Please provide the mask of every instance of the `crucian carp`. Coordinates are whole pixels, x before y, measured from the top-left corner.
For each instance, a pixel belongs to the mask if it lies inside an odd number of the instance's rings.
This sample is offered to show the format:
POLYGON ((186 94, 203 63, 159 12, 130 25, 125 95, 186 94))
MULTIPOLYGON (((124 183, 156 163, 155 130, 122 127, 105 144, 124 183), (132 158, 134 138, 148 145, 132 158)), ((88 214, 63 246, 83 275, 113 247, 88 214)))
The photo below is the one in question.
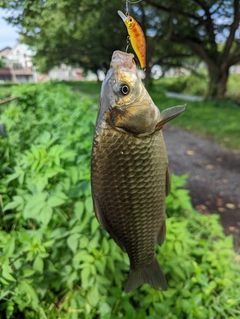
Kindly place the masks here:
POLYGON ((115 51, 112 57, 110 68, 102 85, 100 103, 94 136, 91 165, 91 181, 93 201, 95 213, 99 222, 110 235, 120 248, 128 254, 130 262, 130 271, 128 280, 125 287, 125 292, 129 292, 145 283, 147 283, 157 290, 167 290, 167 282, 158 262, 155 250, 156 244, 162 245, 165 239, 166 232, 165 219, 165 200, 170 190, 170 179, 167 154, 162 132, 163 125, 176 117, 185 110, 185 105, 177 106, 160 111, 151 99, 138 74, 133 54, 119 51, 115 51))

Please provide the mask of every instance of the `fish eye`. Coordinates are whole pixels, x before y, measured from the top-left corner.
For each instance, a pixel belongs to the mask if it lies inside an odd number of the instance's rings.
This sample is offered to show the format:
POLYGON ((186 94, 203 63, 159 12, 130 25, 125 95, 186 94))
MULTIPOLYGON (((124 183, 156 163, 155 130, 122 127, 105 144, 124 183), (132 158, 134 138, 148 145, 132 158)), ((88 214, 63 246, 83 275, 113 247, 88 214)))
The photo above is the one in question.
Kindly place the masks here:
POLYGON ((130 91, 129 86, 125 84, 121 86, 121 92, 123 95, 127 95, 130 91))
POLYGON ((132 22, 132 18, 130 18, 129 21, 132 22))

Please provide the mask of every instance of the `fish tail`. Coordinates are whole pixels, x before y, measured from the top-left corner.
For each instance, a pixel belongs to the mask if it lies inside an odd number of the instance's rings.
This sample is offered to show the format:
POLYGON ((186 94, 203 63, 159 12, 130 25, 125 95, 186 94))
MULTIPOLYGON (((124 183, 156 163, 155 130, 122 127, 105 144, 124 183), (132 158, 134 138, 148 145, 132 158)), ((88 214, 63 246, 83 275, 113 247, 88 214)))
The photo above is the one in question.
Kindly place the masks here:
POLYGON ((160 267, 155 255, 154 261, 150 264, 148 265, 144 268, 139 270, 135 270, 131 269, 129 275, 129 277, 124 290, 127 293, 137 288, 142 285, 142 284, 147 283, 155 289, 158 290, 167 290, 168 286, 163 272, 160 267))

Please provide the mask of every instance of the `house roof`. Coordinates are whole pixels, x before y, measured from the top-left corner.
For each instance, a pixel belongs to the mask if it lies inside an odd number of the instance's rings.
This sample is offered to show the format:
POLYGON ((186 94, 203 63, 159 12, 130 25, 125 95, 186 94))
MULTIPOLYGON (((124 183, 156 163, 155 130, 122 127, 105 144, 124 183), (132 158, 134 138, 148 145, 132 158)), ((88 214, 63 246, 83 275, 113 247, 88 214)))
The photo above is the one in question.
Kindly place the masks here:
POLYGON ((4 75, 7 76, 5 75, 12 76, 12 74, 10 68, 0 68, 0 75, 4 75))
POLYGON ((1 50, 0 51, 0 56, 3 57, 7 57, 7 56, 11 51, 12 49, 10 47, 6 47, 1 50))
POLYGON ((10 47, 4 47, 4 48, 0 50, 0 52, 1 52, 8 49, 8 50, 12 50, 12 48, 10 47))
POLYGON ((12 70, 9 68, 0 68, 0 75, 9 76, 15 75, 16 76, 32 76, 33 74, 31 70, 29 69, 18 69, 12 70))
POLYGON ((19 75, 27 75, 32 76, 33 74, 31 70, 32 69, 14 69, 12 72, 12 74, 19 75))

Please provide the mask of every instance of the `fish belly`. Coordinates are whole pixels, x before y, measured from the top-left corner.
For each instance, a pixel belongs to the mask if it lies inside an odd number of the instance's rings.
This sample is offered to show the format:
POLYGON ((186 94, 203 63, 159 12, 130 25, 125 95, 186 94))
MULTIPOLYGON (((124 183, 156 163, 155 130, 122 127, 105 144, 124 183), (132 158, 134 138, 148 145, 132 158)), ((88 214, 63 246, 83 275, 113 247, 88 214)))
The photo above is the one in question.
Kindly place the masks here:
POLYGON ((157 237, 165 221, 166 174, 168 164, 166 150, 162 132, 158 131, 151 135, 146 137, 138 137, 128 134, 126 134, 113 130, 110 126, 100 131, 96 130, 93 144, 92 163, 92 175, 91 175, 93 195, 98 204, 107 229, 110 234, 121 247, 125 249, 129 256, 130 260, 131 268, 136 270, 141 269, 152 262, 155 257, 155 246, 157 241, 157 237))

